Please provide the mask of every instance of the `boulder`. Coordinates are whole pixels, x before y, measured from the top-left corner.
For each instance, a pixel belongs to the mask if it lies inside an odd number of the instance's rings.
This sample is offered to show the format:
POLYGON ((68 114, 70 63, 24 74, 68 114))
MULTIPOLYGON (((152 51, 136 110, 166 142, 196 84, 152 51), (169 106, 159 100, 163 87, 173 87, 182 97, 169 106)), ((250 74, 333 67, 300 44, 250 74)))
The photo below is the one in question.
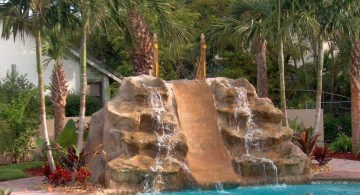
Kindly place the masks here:
MULTIPOLYGON (((206 131, 206 125, 199 124, 194 126, 201 128, 202 136, 195 137, 198 141, 194 140, 194 136, 201 131, 197 129, 187 129, 186 134, 182 128, 185 124, 181 124, 176 99, 183 97, 192 97, 187 95, 179 96, 175 95, 172 81, 167 82, 150 76, 126 77, 119 89, 118 96, 107 102, 103 109, 94 114, 91 119, 90 131, 86 145, 86 150, 91 151, 101 143, 103 152, 91 160, 88 166, 93 172, 92 181, 102 183, 108 187, 126 193, 167 191, 185 189, 196 187, 211 187, 214 183, 214 177, 206 184, 206 177, 201 184, 196 181, 195 172, 199 170, 206 172, 201 165, 192 169, 188 160, 189 152, 191 152, 194 160, 194 150, 208 150, 200 143, 208 143, 212 140, 217 140, 216 145, 222 145, 225 151, 215 155, 210 151, 202 151, 198 154, 216 159, 221 156, 225 159, 229 159, 229 168, 234 174, 227 184, 246 185, 282 183, 306 183, 310 181, 309 159, 298 147, 291 143, 292 135, 292 130, 281 126, 282 113, 266 98, 259 98, 254 87, 245 79, 234 80, 225 78, 206 79, 206 84, 202 83, 202 87, 210 90, 206 105, 214 105, 213 114, 217 127, 212 129, 212 135, 219 137, 210 139, 206 131), (188 137, 192 137, 190 145, 188 137)), ((181 86, 185 93, 192 93, 192 87, 187 86, 189 81, 182 81, 177 84, 181 86)), ((183 109, 192 110, 185 107, 190 106, 190 100, 181 101, 183 109)), ((195 113, 207 114, 206 109, 202 108, 195 113)), ((183 119, 189 116, 194 116, 190 114, 182 115, 183 119)), ((191 86, 197 86, 197 82, 192 82, 191 86)), ((208 162, 205 158, 200 162, 208 162)), ((205 120, 199 122, 207 124, 205 120)))

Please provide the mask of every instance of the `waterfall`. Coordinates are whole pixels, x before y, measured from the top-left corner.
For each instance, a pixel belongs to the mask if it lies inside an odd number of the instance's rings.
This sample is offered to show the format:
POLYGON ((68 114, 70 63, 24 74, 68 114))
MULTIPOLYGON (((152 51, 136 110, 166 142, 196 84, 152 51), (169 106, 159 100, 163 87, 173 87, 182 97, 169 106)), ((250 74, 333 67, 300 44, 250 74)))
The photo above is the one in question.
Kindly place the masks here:
POLYGON ((217 192, 221 194, 223 193, 227 193, 224 189, 224 184, 221 182, 217 182, 215 186, 217 192))
POLYGON ((159 193, 161 189, 160 188, 165 185, 165 182, 162 173, 164 170, 164 164, 166 160, 179 165, 185 170, 183 171, 190 172, 190 170, 186 164, 178 160, 172 156, 172 152, 174 148, 175 144, 171 142, 171 138, 176 135, 176 132, 168 125, 163 122, 163 118, 164 114, 167 114, 161 94, 158 88, 152 87, 146 87, 149 91, 148 101, 152 112, 152 117, 154 120, 152 125, 157 128, 154 132, 157 138, 156 143, 158 150, 155 159, 155 164, 150 168, 149 172, 145 175, 144 186, 144 193, 159 193))
MULTIPOLYGON (((273 171, 276 178, 275 182, 278 184, 278 177, 277 168, 273 161, 267 158, 255 156, 250 150, 254 148, 260 152, 264 152, 261 144, 261 140, 257 138, 263 134, 262 130, 255 123, 253 119, 253 114, 249 106, 247 94, 247 90, 242 87, 235 87, 235 91, 236 95, 234 99, 234 117, 236 122, 237 128, 236 133, 240 134, 240 126, 242 121, 240 121, 240 113, 246 116, 246 127, 245 142, 245 146, 246 154, 242 156, 248 159, 255 163, 261 164, 264 174, 264 178, 267 178, 266 170, 267 166, 265 165, 270 165, 270 167, 273 171)), ((240 172, 241 174, 241 169, 240 172)))
POLYGON ((158 187, 164 184, 164 182, 161 173, 163 169, 163 159, 160 157, 164 150, 168 156, 170 148, 168 147, 169 141, 170 136, 165 132, 165 126, 162 120, 162 116, 164 112, 166 112, 161 94, 157 88, 147 87, 149 91, 148 101, 152 112, 152 118, 154 119, 153 124, 160 132, 156 131, 155 132, 157 139, 156 145, 158 149, 155 159, 155 165, 151 166, 149 172, 145 175, 144 186, 144 193, 159 193, 158 187))

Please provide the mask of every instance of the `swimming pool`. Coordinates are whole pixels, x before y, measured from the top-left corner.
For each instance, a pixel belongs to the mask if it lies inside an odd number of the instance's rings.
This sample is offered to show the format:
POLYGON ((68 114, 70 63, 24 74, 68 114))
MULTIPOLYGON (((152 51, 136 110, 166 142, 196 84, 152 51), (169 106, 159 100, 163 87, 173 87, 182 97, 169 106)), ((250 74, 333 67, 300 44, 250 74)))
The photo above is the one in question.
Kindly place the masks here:
POLYGON ((181 192, 161 193, 161 195, 200 195, 204 194, 211 195, 215 194, 244 195, 269 195, 273 194, 280 195, 324 195, 341 195, 339 194, 353 195, 360 194, 360 184, 356 183, 357 184, 345 184, 347 183, 339 184, 325 183, 323 184, 319 184, 297 185, 288 185, 266 186, 240 187, 236 189, 223 190, 219 189, 210 191, 187 191, 181 192))

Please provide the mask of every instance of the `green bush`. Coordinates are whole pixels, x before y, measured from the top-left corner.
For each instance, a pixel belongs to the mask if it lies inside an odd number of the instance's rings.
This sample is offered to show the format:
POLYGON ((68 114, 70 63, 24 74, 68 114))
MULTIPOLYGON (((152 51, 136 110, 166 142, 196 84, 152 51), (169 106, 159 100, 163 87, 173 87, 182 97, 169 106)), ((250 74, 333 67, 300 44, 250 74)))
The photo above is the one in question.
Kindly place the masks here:
MULTIPOLYGON (((79 116, 80 108, 80 96, 77 94, 71 93, 73 94, 69 94, 67 98, 67 102, 65 112, 66 112, 66 116, 69 117, 79 116)), ((86 99, 86 111, 85 115, 87 116, 91 116, 92 114, 96 112, 102 108, 102 103, 95 97, 87 96, 86 99)))
POLYGON ((0 103, 0 124, 3 128, 0 129, 1 136, 0 138, 1 148, 1 153, 6 152, 12 159, 13 163, 18 163, 24 161, 26 156, 33 147, 31 140, 37 135, 38 131, 39 121, 36 96, 37 92, 35 86, 26 79, 26 75, 20 75, 15 72, 7 73, 6 77, 1 80, 0 85, 0 90, 2 93, 2 97, 0 103))
POLYGON ((225 51, 225 52, 218 54, 220 55, 222 59, 217 61, 217 63, 213 64, 212 65, 210 61, 209 63, 209 70, 215 67, 213 67, 213 66, 217 67, 216 72, 214 76, 229 77, 227 78, 237 79, 242 77, 247 79, 250 83, 255 84, 256 84, 256 67, 255 58, 251 53, 242 51, 235 52, 233 51, 225 51))
POLYGON ((124 62, 123 61, 122 65, 118 66, 116 69, 116 71, 120 73, 122 75, 126 77, 132 76, 134 75, 134 71, 132 66, 131 65, 131 64, 124 62))
POLYGON ((324 117, 324 138, 326 142, 334 142, 337 137, 339 133, 344 134, 350 137, 351 137, 351 114, 344 114, 336 117, 330 114, 325 114, 324 117))
POLYGON ((329 149, 333 152, 350 152, 352 148, 352 142, 351 138, 346 135, 339 133, 338 136, 334 142, 333 142, 329 145, 329 149))
POLYGON ((116 96, 117 96, 119 90, 120 84, 121 83, 115 82, 114 82, 109 85, 108 90, 110 93, 110 98, 112 98, 116 96))

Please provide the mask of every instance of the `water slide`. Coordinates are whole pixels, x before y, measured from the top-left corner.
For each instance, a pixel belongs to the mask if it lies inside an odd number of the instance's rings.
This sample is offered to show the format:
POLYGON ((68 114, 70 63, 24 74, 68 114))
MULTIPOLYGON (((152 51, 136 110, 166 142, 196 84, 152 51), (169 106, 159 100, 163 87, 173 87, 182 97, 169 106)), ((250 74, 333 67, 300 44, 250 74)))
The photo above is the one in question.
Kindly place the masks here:
POLYGON ((194 81, 174 81, 173 88, 177 105, 177 109, 180 121, 181 129, 185 136, 186 137, 189 150, 186 157, 191 171, 194 178, 199 185, 211 185, 219 182, 228 183, 239 183, 239 178, 235 173, 228 153, 221 137, 217 123, 217 112, 215 108, 213 96, 209 86, 207 85, 205 81, 194 81))

